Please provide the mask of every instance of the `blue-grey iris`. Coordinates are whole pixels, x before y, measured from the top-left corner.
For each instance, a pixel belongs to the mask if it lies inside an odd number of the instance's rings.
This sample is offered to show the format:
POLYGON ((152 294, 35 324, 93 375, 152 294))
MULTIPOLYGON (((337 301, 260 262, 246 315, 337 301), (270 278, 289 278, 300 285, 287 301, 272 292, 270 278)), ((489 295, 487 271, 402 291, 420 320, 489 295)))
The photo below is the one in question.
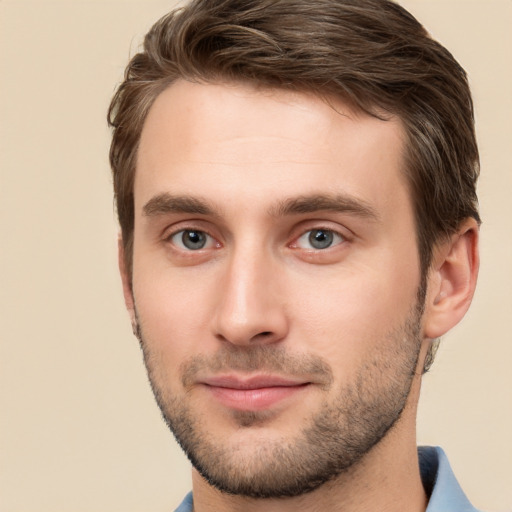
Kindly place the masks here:
POLYGON ((199 231, 189 230, 185 230, 182 235, 182 242, 185 247, 191 250, 196 250, 201 249, 205 246, 207 239, 205 233, 199 231))
POLYGON ((308 238, 310 243, 313 248, 318 249, 323 249, 327 248, 331 246, 333 242, 334 236, 333 232, 326 230, 320 229, 316 229, 311 231, 308 238))

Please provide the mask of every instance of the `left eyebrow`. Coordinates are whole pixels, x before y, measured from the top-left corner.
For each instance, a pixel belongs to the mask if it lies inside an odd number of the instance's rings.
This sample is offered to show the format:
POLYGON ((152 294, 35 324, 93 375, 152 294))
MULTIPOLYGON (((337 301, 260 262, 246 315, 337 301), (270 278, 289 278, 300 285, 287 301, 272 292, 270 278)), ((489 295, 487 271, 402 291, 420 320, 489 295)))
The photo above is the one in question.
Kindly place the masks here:
POLYGON ((343 194, 328 195, 320 194, 296 197, 287 199, 273 206, 270 210, 270 215, 278 217, 299 214, 313 213, 323 211, 329 211, 349 214, 371 220, 378 221, 380 217, 376 210, 365 201, 349 195, 343 194))

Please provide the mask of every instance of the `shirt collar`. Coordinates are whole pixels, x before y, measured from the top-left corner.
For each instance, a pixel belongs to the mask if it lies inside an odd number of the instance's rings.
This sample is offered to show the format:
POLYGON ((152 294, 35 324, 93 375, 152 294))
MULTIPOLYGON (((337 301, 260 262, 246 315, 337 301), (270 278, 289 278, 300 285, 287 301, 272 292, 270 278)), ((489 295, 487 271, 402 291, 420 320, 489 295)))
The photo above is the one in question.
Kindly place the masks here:
POLYGON ((459 512, 479 512, 471 504, 463 492, 454 475, 446 455, 440 447, 419 447, 418 452, 421 476, 426 492, 431 494, 426 512, 444 512, 448 511, 459 512))

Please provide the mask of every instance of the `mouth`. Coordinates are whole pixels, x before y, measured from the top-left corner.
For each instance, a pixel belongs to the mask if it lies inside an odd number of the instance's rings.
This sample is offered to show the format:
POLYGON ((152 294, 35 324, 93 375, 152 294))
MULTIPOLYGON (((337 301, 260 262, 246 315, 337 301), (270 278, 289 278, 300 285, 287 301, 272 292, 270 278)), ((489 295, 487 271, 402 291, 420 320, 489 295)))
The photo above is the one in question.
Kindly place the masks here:
POLYGON ((212 397, 222 405, 231 409, 242 411, 260 411, 268 409, 284 401, 296 398, 306 390, 313 383, 305 381, 277 376, 260 375, 254 376, 223 375, 204 379, 200 383, 212 397))

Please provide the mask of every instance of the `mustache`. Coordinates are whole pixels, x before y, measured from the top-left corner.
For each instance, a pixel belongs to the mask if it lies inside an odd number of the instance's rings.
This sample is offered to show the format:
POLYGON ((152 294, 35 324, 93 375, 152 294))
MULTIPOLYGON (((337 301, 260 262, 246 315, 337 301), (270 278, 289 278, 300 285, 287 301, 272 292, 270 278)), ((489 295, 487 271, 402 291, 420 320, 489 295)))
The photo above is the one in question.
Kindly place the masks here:
POLYGON ((276 375, 298 377, 315 382, 328 388, 333 382, 333 373, 329 364, 318 356, 311 354, 292 354, 282 347, 278 347, 270 345, 255 345, 249 347, 229 346, 223 347, 212 355, 200 354, 192 357, 183 362, 179 367, 182 383, 185 388, 191 387, 201 376, 224 373, 235 371, 246 373, 256 372, 276 375))

